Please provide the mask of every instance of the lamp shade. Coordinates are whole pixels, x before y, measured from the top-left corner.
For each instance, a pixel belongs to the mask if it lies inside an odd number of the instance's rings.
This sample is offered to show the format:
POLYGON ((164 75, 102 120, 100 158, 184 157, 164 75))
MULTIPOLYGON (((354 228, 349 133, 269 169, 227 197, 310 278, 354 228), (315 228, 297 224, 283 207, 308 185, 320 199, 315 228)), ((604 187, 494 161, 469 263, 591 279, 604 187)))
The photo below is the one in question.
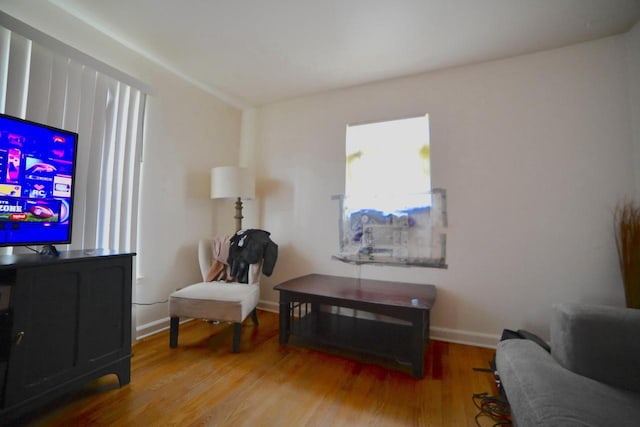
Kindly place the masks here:
POLYGON ((253 199, 255 196, 255 175, 253 171, 247 168, 232 166, 216 167, 211 169, 211 192, 210 194, 212 199, 223 198, 234 198, 253 199))

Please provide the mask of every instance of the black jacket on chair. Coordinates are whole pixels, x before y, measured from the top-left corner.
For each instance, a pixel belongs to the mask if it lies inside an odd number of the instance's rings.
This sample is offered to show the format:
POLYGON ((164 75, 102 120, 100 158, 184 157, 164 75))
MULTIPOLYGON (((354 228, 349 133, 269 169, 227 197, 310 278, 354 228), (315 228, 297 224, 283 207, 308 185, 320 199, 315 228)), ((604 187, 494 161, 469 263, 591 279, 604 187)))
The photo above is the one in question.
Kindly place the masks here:
POLYGON ((229 255, 227 262, 231 268, 231 276, 241 283, 248 283, 248 279, 249 265, 263 260, 262 273, 269 277, 272 273, 277 259, 278 247, 270 238, 270 233, 266 231, 258 229, 239 230, 230 240, 229 255))

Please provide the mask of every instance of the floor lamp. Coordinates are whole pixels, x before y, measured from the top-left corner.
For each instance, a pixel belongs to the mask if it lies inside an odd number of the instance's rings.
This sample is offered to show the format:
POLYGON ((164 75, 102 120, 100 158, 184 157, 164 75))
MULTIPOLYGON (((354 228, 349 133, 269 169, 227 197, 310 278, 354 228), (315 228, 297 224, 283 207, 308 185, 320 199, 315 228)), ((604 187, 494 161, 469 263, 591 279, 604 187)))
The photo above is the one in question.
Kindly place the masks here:
POLYGON ((236 231, 242 230, 242 199, 251 199, 255 198, 255 176, 253 171, 247 168, 232 166, 216 167, 211 169, 211 199, 236 199, 235 207, 236 211, 235 217, 236 225, 236 231))

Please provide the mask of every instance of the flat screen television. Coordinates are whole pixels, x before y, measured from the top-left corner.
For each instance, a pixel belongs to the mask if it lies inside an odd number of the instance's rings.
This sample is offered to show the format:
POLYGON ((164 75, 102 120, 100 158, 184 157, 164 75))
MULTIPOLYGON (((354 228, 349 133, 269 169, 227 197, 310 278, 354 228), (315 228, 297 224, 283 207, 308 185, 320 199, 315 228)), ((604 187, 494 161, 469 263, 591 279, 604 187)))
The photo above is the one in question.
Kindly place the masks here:
POLYGON ((66 244, 71 242, 74 179, 78 137, 77 133, 6 115, 0 113, 0 246, 13 246, 44 245, 56 254, 54 244, 66 244))

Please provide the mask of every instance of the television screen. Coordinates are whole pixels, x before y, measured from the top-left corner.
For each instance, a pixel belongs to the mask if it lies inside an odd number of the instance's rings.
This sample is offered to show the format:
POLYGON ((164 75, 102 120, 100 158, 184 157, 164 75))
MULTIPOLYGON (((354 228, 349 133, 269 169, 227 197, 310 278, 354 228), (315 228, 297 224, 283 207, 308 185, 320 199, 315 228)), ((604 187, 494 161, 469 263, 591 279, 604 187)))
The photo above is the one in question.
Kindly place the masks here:
POLYGON ((77 133, 64 130, 2 114, 0 114, 0 246, 64 244, 71 242, 71 231, 74 176, 78 137, 77 133))

